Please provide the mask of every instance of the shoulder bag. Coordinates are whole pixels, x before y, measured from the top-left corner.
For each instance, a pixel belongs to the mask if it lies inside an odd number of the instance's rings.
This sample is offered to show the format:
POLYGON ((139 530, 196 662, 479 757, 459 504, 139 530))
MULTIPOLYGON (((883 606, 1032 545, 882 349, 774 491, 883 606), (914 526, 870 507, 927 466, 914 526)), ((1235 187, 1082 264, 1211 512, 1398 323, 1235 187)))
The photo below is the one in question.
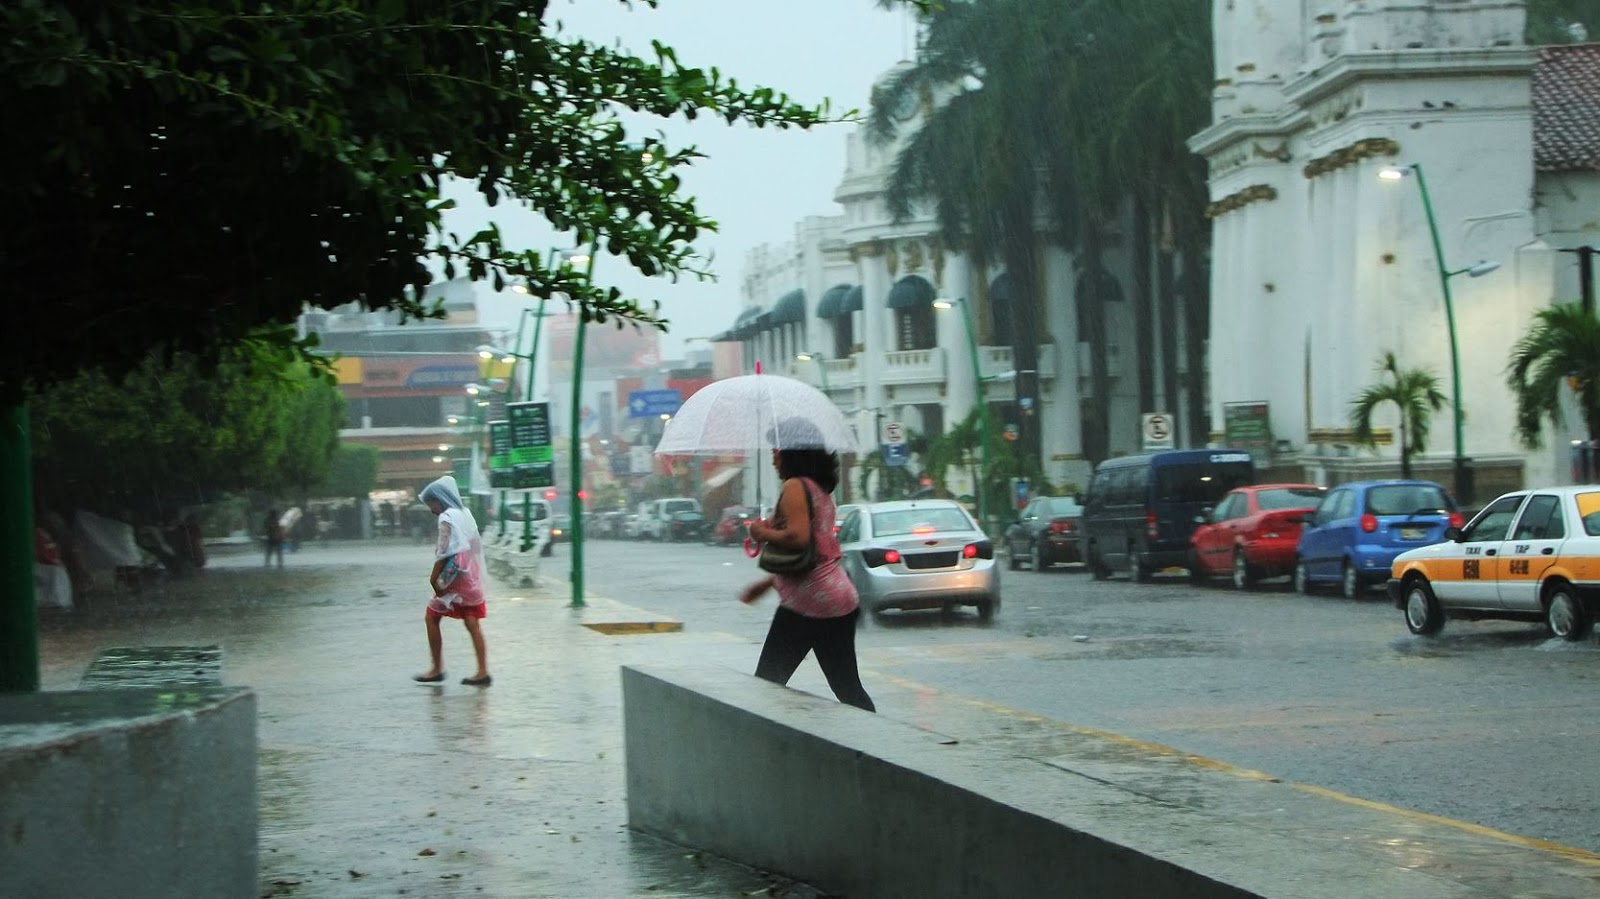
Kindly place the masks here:
MULTIPOLYGON (((770 573, 791 576, 800 575, 810 571, 819 561, 814 539, 815 523, 813 519, 806 544, 803 548, 796 550, 785 549, 769 543, 764 544, 758 558, 758 564, 761 569, 770 573)), ((815 510, 812 501, 809 486, 802 480, 802 489, 805 495, 809 516, 814 519, 815 510)))

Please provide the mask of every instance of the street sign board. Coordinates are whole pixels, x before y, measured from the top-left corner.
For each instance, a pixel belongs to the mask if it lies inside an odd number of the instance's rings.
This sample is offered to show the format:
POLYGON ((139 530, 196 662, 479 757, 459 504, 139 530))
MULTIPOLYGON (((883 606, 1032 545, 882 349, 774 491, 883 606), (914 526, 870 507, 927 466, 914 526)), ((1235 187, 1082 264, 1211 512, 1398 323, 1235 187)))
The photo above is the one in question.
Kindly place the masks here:
POLYGON ((649 446, 634 446, 629 448, 629 466, 631 474, 641 475, 652 473, 652 453, 649 446))
POLYGON ((1225 440, 1228 446, 1259 452, 1271 450, 1272 442, 1268 403, 1264 401, 1249 402, 1231 402, 1223 404, 1225 440))
POLYGON ((489 421, 489 433, 490 451, 488 459, 490 486, 496 489, 510 489, 512 478, 511 468, 512 433, 510 420, 489 421))
POLYGON ((906 440, 906 432, 902 423, 897 421, 885 421, 881 427, 880 442, 885 445, 903 445, 906 440))
POLYGON ((554 486, 554 457, 551 439, 548 402, 522 402, 506 404, 511 434, 511 446, 509 455, 511 466, 510 489, 527 489, 554 486))
POLYGON ((1172 415, 1166 413, 1144 413, 1142 417, 1141 430, 1144 450, 1169 450, 1175 448, 1175 426, 1172 415))
POLYGON ((663 415, 675 415, 683 403, 680 392, 674 389, 631 391, 628 396, 628 417, 633 418, 658 418, 663 415))
POLYGON ((903 442, 898 443, 885 443, 882 448, 884 461, 887 466, 896 467, 905 466, 909 460, 909 446, 903 442))
POLYGON ((472 457, 458 457, 451 459, 452 475, 455 479, 459 489, 464 495, 470 493, 471 489, 472 465, 472 457))

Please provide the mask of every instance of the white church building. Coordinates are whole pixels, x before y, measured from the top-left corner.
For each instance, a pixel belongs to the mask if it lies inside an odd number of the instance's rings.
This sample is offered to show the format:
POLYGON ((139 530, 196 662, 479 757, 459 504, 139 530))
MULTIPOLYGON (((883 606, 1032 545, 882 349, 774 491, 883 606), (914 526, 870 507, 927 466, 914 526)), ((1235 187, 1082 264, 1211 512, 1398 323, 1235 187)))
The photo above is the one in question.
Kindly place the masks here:
MULTIPOLYGON (((1565 433, 1547 432, 1544 450, 1528 452, 1516 438, 1513 398, 1505 377, 1512 348, 1542 306, 1579 299, 1577 255, 1560 251, 1600 242, 1600 45, 1525 46, 1523 4, 1506 0, 1323 0, 1220 0, 1214 4, 1216 76, 1212 124, 1189 144, 1209 161, 1213 227, 1210 395, 1214 442, 1226 441, 1230 411, 1242 408, 1263 412, 1270 428, 1274 473, 1328 483, 1398 472, 1398 446, 1363 449, 1353 441, 1348 414, 1355 395, 1379 379, 1375 368, 1383 351, 1394 351, 1402 367, 1432 370, 1452 403, 1456 400, 1445 286, 1450 290, 1459 363, 1460 456, 1471 460, 1469 482, 1454 486, 1480 503, 1515 486, 1570 482, 1574 441, 1586 437, 1575 409, 1567 408, 1565 433), (1423 183, 1443 256, 1435 251, 1423 183)), ((1452 407, 1434 415, 1426 454, 1414 466, 1416 474, 1451 486, 1457 452, 1452 407)), ((1377 424, 1398 430, 1392 405, 1377 424)))

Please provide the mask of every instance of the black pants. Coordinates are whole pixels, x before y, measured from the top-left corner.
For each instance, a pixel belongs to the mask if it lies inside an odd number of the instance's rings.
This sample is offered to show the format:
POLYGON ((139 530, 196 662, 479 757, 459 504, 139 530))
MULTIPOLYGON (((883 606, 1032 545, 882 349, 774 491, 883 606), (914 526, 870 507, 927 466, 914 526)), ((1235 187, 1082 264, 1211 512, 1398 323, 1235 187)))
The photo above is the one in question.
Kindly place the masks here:
POLYGON ((859 608, 844 616, 821 619, 808 617, 780 606, 775 613, 757 665, 756 676, 780 684, 786 684, 808 652, 815 651, 818 662, 832 690, 840 701, 868 711, 875 711, 875 706, 862 685, 858 671, 855 649, 855 632, 860 613, 859 608))

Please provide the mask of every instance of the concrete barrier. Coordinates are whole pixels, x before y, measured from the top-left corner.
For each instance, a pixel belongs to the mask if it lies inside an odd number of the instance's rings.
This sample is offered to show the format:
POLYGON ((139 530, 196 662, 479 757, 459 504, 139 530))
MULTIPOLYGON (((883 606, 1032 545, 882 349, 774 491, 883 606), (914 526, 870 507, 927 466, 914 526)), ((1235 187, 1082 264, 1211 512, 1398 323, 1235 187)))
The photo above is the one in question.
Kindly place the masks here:
POLYGON ((0 896, 23 898, 123 899, 156 895, 168 899, 249 899, 258 895, 255 698, 247 689, 213 686, 54 692, 0 696, 0 896))
POLYGON ((1284 783, 1244 783, 1215 790, 1181 773, 1160 772, 1163 788, 1188 799, 1174 800, 1038 759, 1009 756, 720 668, 623 668, 629 824, 638 830, 797 878, 838 894, 876 899, 959 897, 1173 897, 1217 899, 1502 897, 1533 883, 1541 896, 1582 896, 1593 890, 1594 869, 1580 859, 1571 870, 1555 871, 1546 856, 1334 800, 1305 794, 1284 783), (1320 829, 1290 826, 1294 822, 1325 822, 1320 829))

